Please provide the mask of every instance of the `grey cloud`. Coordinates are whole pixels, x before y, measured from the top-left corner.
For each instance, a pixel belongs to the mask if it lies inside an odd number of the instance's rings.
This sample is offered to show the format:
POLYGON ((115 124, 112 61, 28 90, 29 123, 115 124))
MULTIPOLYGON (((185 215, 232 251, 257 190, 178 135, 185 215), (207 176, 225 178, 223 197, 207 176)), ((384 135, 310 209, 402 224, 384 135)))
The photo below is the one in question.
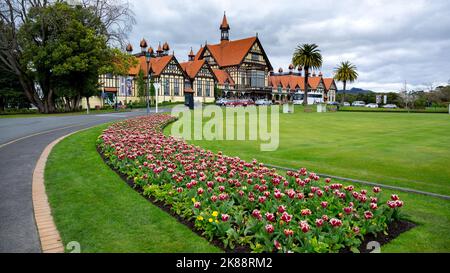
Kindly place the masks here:
POLYGON ((138 23, 130 34, 130 40, 136 48, 140 39, 145 36, 154 48, 160 42, 168 41, 180 61, 186 60, 191 45, 196 52, 201 44, 218 42, 220 36, 218 27, 225 9, 231 28, 231 39, 238 39, 258 34, 274 68, 283 67, 285 70, 291 61, 292 53, 297 45, 303 43, 318 43, 324 58, 323 74, 331 76, 334 68, 340 61, 349 60, 358 66, 360 78, 353 86, 367 88, 377 91, 389 90, 396 91, 401 89, 405 80, 415 89, 424 87, 424 83, 432 82, 439 85, 450 79, 450 65, 448 53, 450 49, 450 17, 448 13, 450 2, 445 0, 437 1, 416 0, 412 1, 368 1, 346 0, 338 1, 324 0, 314 3, 310 1, 245 1, 241 0, 223 1, 213 1, 199 0, 195 1, 169 0, 135 1, 133 3, 138 23))

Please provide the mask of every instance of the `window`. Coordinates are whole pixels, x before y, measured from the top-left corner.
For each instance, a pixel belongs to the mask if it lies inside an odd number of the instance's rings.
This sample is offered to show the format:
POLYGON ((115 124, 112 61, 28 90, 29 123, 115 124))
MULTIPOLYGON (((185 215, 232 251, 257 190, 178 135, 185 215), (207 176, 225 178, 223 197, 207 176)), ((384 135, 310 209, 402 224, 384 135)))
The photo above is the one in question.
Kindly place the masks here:
POLYGON ((203 80, 199 79, 197 81, 197 96, 200 96, 198 97, 202 96, 202 81, 203 80))
POLYGON ((208 81, 206 81, 206 89, 205 93, 207 94, 204 94, 208 97, 212 96, 211 95, 210 89, 210 85, 208 81))
POLYGON ((174 81, 174 96, 179 96, 179 80, 176 78, 174 81))
POLYGON ((250 83, 251 87, 255 87, 257 88, 264 87, 265 78, 265 74, 264 71, 256 70, 250 70, 249 76, 250 80, 250 83))
POLYGON ((251 59, 254 61, 259 61, 259 55, 257 54, 252 53, 251 55, 251 59))
POLYGON ((164 82, 164 95, 168 95, 166 96, 170 95, 170 84, 169 79, 166 78, 164 82))
POLYGON ((282 92, 282 88, 281 84, 279 85, 278 86, 278 92, 281 93, 282 92))

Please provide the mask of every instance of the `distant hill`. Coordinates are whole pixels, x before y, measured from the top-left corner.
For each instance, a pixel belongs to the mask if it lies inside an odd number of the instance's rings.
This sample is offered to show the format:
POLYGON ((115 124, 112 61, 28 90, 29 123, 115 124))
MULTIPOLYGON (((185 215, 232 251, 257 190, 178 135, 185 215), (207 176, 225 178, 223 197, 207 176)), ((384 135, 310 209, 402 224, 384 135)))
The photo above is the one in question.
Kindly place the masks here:
MULTIPOLYGON (((373 91, 369 90, 362 89, 360 88, 354 88, 356 87, 352 88, 348 90, 346 90, 345 94, 364 94, 373 93, 373 91)), ((338 93, 343 93, 343 90, 338 90, 338 93)))

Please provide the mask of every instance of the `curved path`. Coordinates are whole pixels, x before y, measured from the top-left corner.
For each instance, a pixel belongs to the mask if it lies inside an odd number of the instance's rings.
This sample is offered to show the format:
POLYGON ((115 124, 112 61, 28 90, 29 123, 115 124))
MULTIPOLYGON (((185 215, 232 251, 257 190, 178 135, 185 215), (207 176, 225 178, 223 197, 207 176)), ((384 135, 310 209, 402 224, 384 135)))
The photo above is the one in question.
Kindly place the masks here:
POLYGON ((9 252, 41 252, 40 242, 35 221, 32 200, 32 175, 37 161, 45 147, 55 139, 75 131, 108 122, 146 114, 145 111, 140 111, 113 113, 107 114, 52 117, 12 118, 0 118, 0 253, 9 252))

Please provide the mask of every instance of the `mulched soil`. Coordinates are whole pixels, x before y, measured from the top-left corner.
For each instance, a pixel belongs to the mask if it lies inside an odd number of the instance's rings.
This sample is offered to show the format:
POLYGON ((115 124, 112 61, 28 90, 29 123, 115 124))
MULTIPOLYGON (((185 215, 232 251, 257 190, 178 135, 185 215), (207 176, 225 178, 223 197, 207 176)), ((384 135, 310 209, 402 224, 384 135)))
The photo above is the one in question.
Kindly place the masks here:
MULTIPOLYGON (((361 253, 370 253, 374 249, 367 249, 368 242, 375 241, 382 245, 386 244, 400 235, 400 234, 409 230, 417 225, 409 221, 399 220, 388 225, 387 232, 388 235, 381 233, 375 235, 371 234, 367 234, 359 248, 358 248, 361 253)), ((164 203, 165 202, 158 201, 151 197, 147 197, 143 195, 143 189, 139 187, 136 187, 133 180, 128 178, 108 163, 107 159, 104 156, 99 148, 97 146, 97 150, 104 162, 115 172, 133 189, 137 192, 144 198, 164 211, 173 217, 179 222, 187 226, 194 232, 200 236, 203 237, 202 231, 196 229, 193 221, 184 218, 176 214, 171 210, 171 206, 164 203)), ((226 248, 220 240, 214 239, 209 242, 227 253, 250 253, 251 251, 250 247, 246 246, 235 246, 235 249, 226 248)), ((345 248, 340 251, 340 253, 351 253, 350 248, 345 248)))

